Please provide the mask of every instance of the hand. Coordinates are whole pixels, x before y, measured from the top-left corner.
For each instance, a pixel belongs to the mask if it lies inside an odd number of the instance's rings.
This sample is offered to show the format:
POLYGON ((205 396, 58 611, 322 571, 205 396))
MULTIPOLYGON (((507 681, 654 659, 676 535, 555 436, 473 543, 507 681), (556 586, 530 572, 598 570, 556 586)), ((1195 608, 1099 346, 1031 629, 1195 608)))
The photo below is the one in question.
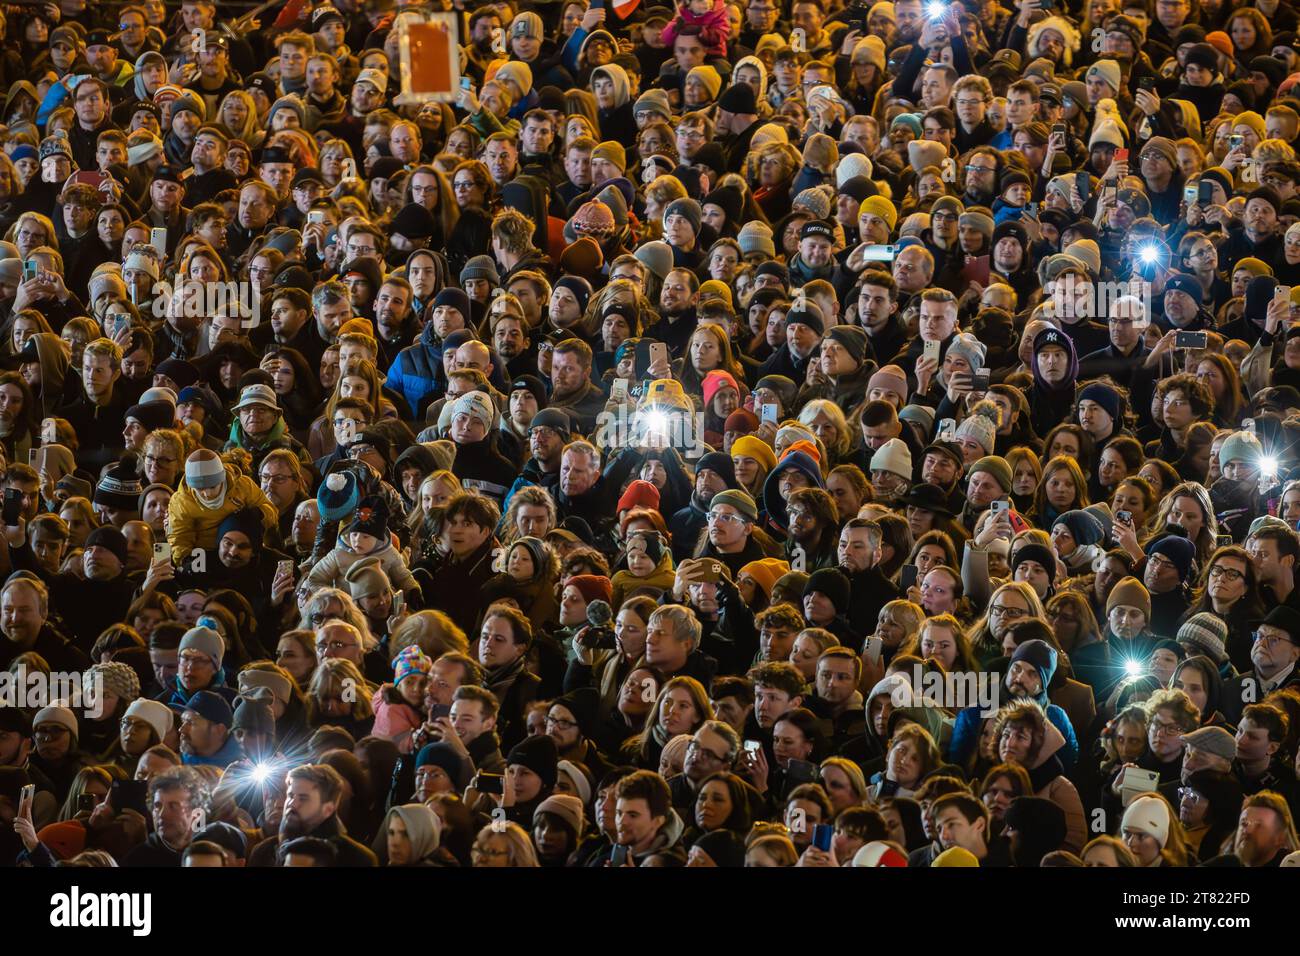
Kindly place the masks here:
POLYGON ((968 373, 962 372, 955 372, 949 378, 947 393, 949 400, 955 405, 961 400, 963 396, 971 392, 972 388, 973 377, 968 373))
POLYGON ((581 25, 584 30, 591 32, 600 27, 606 21, 606 12, 603 7, 599 8, 590 7, 582 18, 581 25))
POLYGON ((994 541, 1003 538, 1010 540, 1012 536, 1012 531, 1008 511, 1002 511, 986 520, 983 529, 976 535, 975 542, 978 547, 985 549, 994 541))
POLYGON ((766 793, 768 789, 768 780, 770 773, 770 768, 764 751, 761 747, 752 753, 746 751, 742 761, 742 769, 749 777, 752 783, 759 793, 766 793))
POLYGON ((1129 174, 1129 165, 1127 161, 1120 162, 1116 160, 1109 165, 1106 173, 1102 178, 1104 183, 1111 185, 1116 184, 1129 174))
POLYGON ((761 422, 758 431, 753 433, 759 438, 769 445, 774 447, 777 433, 777 425, 771 422, 761 422))
POLYGON ((835 856, 834 851, 824 851, 810 845, 805 850, 795 865, 797 867, 838 867, 839 863, 835 856))
POLYGON ((1159 112, 1161 102, 1160 97, 1153 91, 1138 89, 1135 94, 1135 103, 1142 112, 1148 116, 1152 116, 1159 112))
POLYGON ((1289 298, 1281 298, 1274 296, 1269 303, 1266 312, 1266 330, 1271 334, 1277 335, 1278 329, 1289 322, 1290 314, 1290 303, 1289 298))
MULTIPOLYGON (((152 592, 164 582, 175 579, 175 569, 170 560, 162 560, 150 564, 143 586, 143 591, 152 592)), ((273 583, 273 600, 275 592, 273 583)))
POLYGON ((920 587, 914 584, 906 590, 906 599, 920 607, 922 598, 920 587))
POLYGON ((1193 228, 1199 226, 1205 218, 1205 210, 1199 202, 1194 202, 1187 205, 1186 209, 1185 218, 1188 225, 1193 228))
POLYGON ((402 611, 395 615, 390 616, 388 620, 388 633, 392 634, 407 620, 410 615, 410 610, 404 603, 402 611))
POLYGON ((457 93, 457 102, 465 111, 471 114, 478 112, 481 107, 476 91, 472 89, 462 89, 457 93))
POLYGON ((272 581, 271 600, 273 606, 279 607, 286 596, 294 590, 296 584, 292 566, 286 568, 278 569, 272 581))
POLYGON ((1125 775, 1125 771, 1129 768, 1137 768, 1138 764, 1130 762, 1125 762, 1116 773, 1110 789, 1113 794, 1118 797, 1121 796, 1121 785, 1125 775))
POLYGON ((1222 227, 1226 227, 1227 221, 1231 219, 1231 215, 1226 206, 1216 204, 1204 207, 1204 217, 1206 222, 1218 225, 1222 227))
POLYGON ((431 723, 433 728, 439 735, 439 739, 458 752, 463 758, 468 756, 467 748, 459 736, 449 717, 444 716, 434 719, 431 723))
POLYGON ((1112 532, 1116 545, 1135 558, 1140 557, 1143 553, 1137 539, 1136 529, 1129 523, 1115 519, 1112 524, 1112 532))
POLYGON ((840 50, 841 55, 851 56, 857 43, 862 37, 861 31, 855 28, 851 28, 844 36, 840 50))
POLYGON ((14 820, 13 827, 18 834, 28 852, 33 851, 39 843, 31 816, 31 805, 33 798, 20 800, 18 812, 14 820))
POLYGON ((126 809, 119 812, 116 817, 116 821, 122 828, 125 835, 131 845, 142 843, 148 834, 148 829, 145 818, 135 810, 126 809))
POLYGON ((91 813, 87 821, 87 828, 99 831, 113 823, 116 815, 111 805, 110 797, 106 797, 95 808, 91 813))
POLYGON ((128 323, 124 323, 118 328, 112 339, 122 350, 125 355, 128 352, 132 336, 132 326, 128 323))
POLYGON ((928 392, 931 381, 938 369, 939 363, 937 358, 922 354, 921 358, 918 359, 914 367, 917 380, 917 393, 922 395, 928 392))
POLYGON ((661 358, 650 363, 647 369, 648 374, 655 379, 668 379, 673 378, 671 362, 668 358, 661 358))

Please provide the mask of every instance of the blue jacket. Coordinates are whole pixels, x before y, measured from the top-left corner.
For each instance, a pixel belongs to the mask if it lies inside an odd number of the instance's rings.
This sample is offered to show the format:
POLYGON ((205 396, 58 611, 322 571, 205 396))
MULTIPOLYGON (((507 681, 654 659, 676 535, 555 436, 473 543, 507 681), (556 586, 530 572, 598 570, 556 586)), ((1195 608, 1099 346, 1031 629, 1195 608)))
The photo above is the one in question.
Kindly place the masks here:
POLYGON ((415 416, 419 416, 430 398, 442 386, 442 355, 444 347, 434 332, 434 324, 431 320, 425 326, 418 341, 400 351, 387 372, 386 386, 403 395, 415 416))
MULTIPOLYGON (((975 750, 979 740, 981 723, 981 708, 977 705, 960 710, 955 719, 947 756, 949 762, 963 766, 975 750)), ((1077 738, 1066 712, 1060 706, 1048 702, 1047 695, 1045 690, 1034 698, 1042 707, 1047 718, 1062 734, 1066 744, 1058 754, 1064 768, 1069 773, 1078 759, 1079 747, 1077 738)))
POLYGON ((213 765, 224 769, 236 761, 243 759, 245 755, 240 744, 233 735, 228 736, 220 750, 207 758, 196 754, 182 754, 182 762, 186 765, 213 765))

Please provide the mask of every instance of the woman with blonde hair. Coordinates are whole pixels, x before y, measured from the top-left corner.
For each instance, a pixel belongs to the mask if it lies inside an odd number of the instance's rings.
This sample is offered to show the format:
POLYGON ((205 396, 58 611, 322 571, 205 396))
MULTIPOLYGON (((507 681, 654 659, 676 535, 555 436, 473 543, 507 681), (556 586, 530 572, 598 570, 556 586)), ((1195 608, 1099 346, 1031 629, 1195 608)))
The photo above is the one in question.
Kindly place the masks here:
POLYGON ((698 326, 691 334, 685 353, 675 364, 675 375, 687 395, 696 396, 702 393, 704 378, 712 371, 719 370, 729 373, 739 386, 745 382, 745 373, 739 362, 734 358, 729 338, 722 326, 710 323, 698 326))
POLYGON ((346 658, 328 658, 320 662, 307 689, 308 709, 308 725, 314 729, 326 725, 341 726, 357 740, 372 733, 374 713, 371 701, 376 688, 367 681, 354 663, 346 658))
POLYGON ((328 189, 332 189, 342 181, 349 170, 349 166, 356 162, 351 147, 346 140, 335 137, 326 140, 321 147, 319 160, 321 176, 328 189))
MULTIPOLYGON (((918 605, 906 599, 895 599, 886 603, 879 612, 875 631, 867 640, 879 639, 881 643, 881 659, 886 662, 901 652, 900 648, 915 643, 925 619, 924 610, 918 605)), ((860 689, 865 695, 873 684, 861 683, 860 689)))
POLYGON ((86 766, 78 770, 73 779, 66 798, 58 814, 58 822, 66 822, 75 820, 88 821, 93 810, 108 797, 115 776, 103 766, 86 766), (89 808, 80 806, 83 796, 90 798, 92 804, 89 808))
POLYGON ((478 833, 471 849, 472 867, 479 868, 527 867, 536 868, 540 866, 529 834, 517 823, 509 822, 502 825, 495 822, 483 827, 478 833))
POLYGON ((1184 529, 1188 538, 1196 545, 1198 563, 1204 565, 1216 548, 1218 529, 1217 519, 1208 490, 1201 483, 1188 481, 1179 484, 1169 491, 1162 501, 1155 519, 1150 525, 1156 532, 1142 544, 1150 543, 1169 524, 1175 524, 1184 529))
POLYGON ((658 771, 662 749, 671 738, 681 733, 694 734, 705 721, 714 719, 714 712, 706 690, 697 679, 687 676, 676 676, 664 684, 648 714, 641 734, 628 740, 623 747, 623 757, 625 761, 643 769, 658 771))
POLYGON ((417 564, 422 560, 435 556, 438 552, 438 537, 441 526, 441 511, 452 497, 463 490, 459 479, 449 470, 439 469, 422 478, 415 503, 405 520, 412 533, 411 547, 412 551, 411 565, 417 564))
POLYGON ((926 618, 915 637, 900 649, 900 653, 917 656, 922 659, 934 658, 949 673, 959 672, 976 673, 982 669, 960 620, 953 614, 945 613, 926 618))
POLYGON ((1136 866, 1145 867, 1171 866, 1184 867, 1190 865, 1186 834, 1178 813, 1163 794, 1157 792, 1141 793, 1126 807, 1120 826, 1121 839, 1134 857, 1136 866))
POLYGON ((1004 457, 1011 467, 1013 476, 1011 497, 1016 510, 1023 514, 1028 514, 1033 507, 1034 495, 1041 482, 1043 471, 1041 460, 1034 450, 1026 446, 1018 446, 1008 450, 1004 457))
POLYGON ((833 809, 836 815, 849 807, 862 806, 867 800, 867 783, 862 771, 858 764, 844 757, 833 756, 823 760, 820 765, 820 781, 830 800, 833 809))
POLYGON ((814 399, 806 404, 799 412, 798 420, 812 430, 826 447, 830 455, 830 463, 833 467, 845 461, 850 454, 853 435, 842 409, 832 401, 825 399, 814 399))
POLYGON ((1002 584, 993 592, 986 606, 986 613, 975 625, 970 634, 970 645, 981 661, 985 663, 1004 656, 1003 641, 1008 629, 1019 621, 1032 618, 1047 620, 1045 607, 1033 587, 1026 582, 1009 581, 1002 584))
POLYGON ((468 642, 464 631, 452 621, 450 617, 440 610, 426 609, 410 615, 398 625, 389 640, 389 659, 394 660, 401 651, 412 644, 418 645, 425 655, 434 660, 448 652, 468 653, 468 642))
POLYGON ((242 88, 228 92, 222 100, 217 112, 217 119, 230 136, 243 142, 251 149, 256 149, 266 137, 266 133, 260 126, 257 107, 252 95, 242 88))
POLYGON ((45 246, 58 251, 59 247, 57 233, 51 219, 41 213, 30 211, 21 214, 6 233, 4 237, 7 241, 14 243, 18 249, 21 258, 26 260, 35 249, 45 246))
POLYGON ((1093 839, 1086 844, 1080 854, 1085 867, 1098 867, 1123 868, 1137 866, 1136 860, 1126 844, 1118 838, 1110 835, 1102 835, 1093 839))
POLYGON ((685 186, 675 176, 663 175, 658 177, 644 188, 645 202, 646 237, 653 239, 662 238, 662 223, 663 213, 667 206, 676 200, 687 197, 685 186))
POLYGON ((1059 516, 1068 511, 1086 508, 1089 504, 1087 481, 1078 463, 1072 458, 1059 455, 1050 460, 1043 470, 1043 476, 1035 493, 1033 509, 1034 524, 1040 529, 1050 530, 1059 516))

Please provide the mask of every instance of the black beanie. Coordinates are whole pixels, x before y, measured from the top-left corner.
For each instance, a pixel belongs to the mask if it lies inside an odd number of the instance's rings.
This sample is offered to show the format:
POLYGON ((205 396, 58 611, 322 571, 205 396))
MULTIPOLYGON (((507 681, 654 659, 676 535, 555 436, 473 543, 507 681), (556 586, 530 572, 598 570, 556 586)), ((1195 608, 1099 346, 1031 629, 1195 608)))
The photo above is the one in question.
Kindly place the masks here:
POLYGON ((230 531, 242 532, 247 536, 254 549, 259 549, 263 543, 264 531, 263 517, 260 509, 249 507, 238 510, 227 516, 219 525, 217 538, 218 542, 230 531))
POLYGON ((510 389, 511 394, 517 390, 528 390, 536 400, 539 410, 545 407, 547 403, 547 395, 545 386, 539 377, 529 374, 515 376, 510 389))
POLYGON ((721 476, 724 480, 728 488, 736 488, 736 479, 734 465, 732 458, 724 453, 715 451, 708 453, 701 457, 696 467, 696 473, 704 469, 708 469, 721 476))
POLYGON ((791 324, 801 324, 811 328, 820 335, 825 332, 825 322, 820 307, 813 302, 805 300, 800 307, 794 307, 786 314, 785 323, 787 327, 791 324))
POLYGON ((435 230, 435 223, 432 215, 426 207, 418 203, 410 203, 402 208, 394 218, 391 223, 388 230, 389 234, 399 234, 409 239, 431 238, 435 230))
POLYGON ((540 777, 543 782, 543 793, 549 793, 553 788, 557 778, 558 752, 554 741, 548 734, 527 737, 511 749, 506 760, 507 765, 522 765, 540 777))
POLYGON ((732 113, 745 114, 753 114, 757 112, 757 98, 754 89, 746 83, 735 82, 723 92, 717 103, 718 108, 732 113))
POLYGON ((1039 544, 1028 544, 1019 549, 1012 564, 1012 572, 1013 578, 1016 569, 1021 563, 1027 560, 1032 560, 1042 565, 1048 574, 1050 584, 1054 586, 1056 573, 1056 557, 1047 547, 1039 544))
POLYGON ((582 687, 573 690, 555 699, 551 705, 560 705, 569 710, 578 724, 581 733, 586 737, 591 737, 595 725, 600 698, 599 692, 593 687, 582 687))
POLYGON ((827 333, 827 337, 833 339, 850 353, 856 361, 860 363, 864 360, 869 342, 865 331, 861 326, 845 325, 835 325, 827 333))
POLYGON ((102 547, 114 554, 125 567, 127 561, 128 553, 126 540, 121 531, 110 525, 104 525, 90 532, 85 541, 86 549, 97 546, 102 547))
POLYGON ((821 568, 811 574, 804 589, 803 597, 815 591, 824 594, 840 614, 845 613, 849 607, 851 588, 849 579, 837 568, 821 568))
POLYGON ((743 197, 738 189, 730 186, 723 186, 715 189, 704 197, 701 201, 701 205, 710 204, 717 205, 723 210, 729 225, 739 226, 743 207, 743 197))

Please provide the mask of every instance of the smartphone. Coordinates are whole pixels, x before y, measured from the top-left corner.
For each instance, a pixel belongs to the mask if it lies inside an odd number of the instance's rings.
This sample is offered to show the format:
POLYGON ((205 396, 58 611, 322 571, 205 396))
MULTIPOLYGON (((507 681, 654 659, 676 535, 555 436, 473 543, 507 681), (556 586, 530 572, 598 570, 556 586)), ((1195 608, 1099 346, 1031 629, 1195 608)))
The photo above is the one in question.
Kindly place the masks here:
POLYGON ((1208 180, 1200 181, 1197 185, 1197 202, 1204 205, 1212 204, 1215 198, 1214 189, 1214 183, 1208 180))
POLYGON ((1157 791, 1159 779, 1159 773, 1136 767, 1128 767, 1124 771, 1121 783, 1121 793, 1122 803, 1126 806, 1139 795, 1157 791))
POLYGON ((629 852, 628 847, 622 844, 618 844, 613 847, 611 854, 610 861, 611 867, 624 867, 627 863, 629 852))
POLYGON ((1191 204, 1197 202, 1198 192, 1198 186, 1193 184, 1185 186, 1183 197, 1185 203, 1191 204))
POLYGON ((1204 331, 1177 331, 1175 338, 1175 347, 1181 349, 1202 349, 1206 348, 1208 341, 1208 333, 1204 331))
POLYGON ((1067 132, 1067 126, 1063 123, 1055 123, 1052 128, 1052 135, 1065 135, 1067 132))
POLYGON ((164 562, 170 562, 171 558, 171 550, 170 545, 166 542, 155 542, 153 546, 153 563, 160 564, 164 562))
POLYGON ((862 257, 863 261, 876 262, 892 261, 896 258, 897 252, 897 246, 893 244, 885 244, 883 245, 869 245, 864 248, 862 257))
POLYGON ((23 786, 20 791, 20 799, 19 803, 20 807, 24 804, 29 804, 33 801, 36 787, 30 783, 23 786))
POLYGON ((988 368, 985 368, 974 371, 972 378, 972 388, 976 391, 987 391, 990 386, 991 372, 988 368))
POLYGON ((1090 197, 1091 181, 1091 177, 1086 174, 1076 177, 1076 187, 1081 201, 1086 203, 1090 197))
POLYGON ((622 402, 627 401, 629 394, 627 380, 619 378, 614 380, 611 386, 611 399, 615 401, 622 402))
POLYGON ((812 846, 824 852, 830 852, 834 833, 834 827, 829 824, 817 824, 814 828, 812 839, 812 846))
POLYGON ((669 360, 668 348, 666 344, 661 342, 655 342, 650 345, 649 352, 651 365, 662 362, 667 363, 669 360))
POLYGON ((904 592, 916 584, 918 573, 918 569, 916 565, 912 564, 904 564, 900 570, 900 586, 904 592))
POLYGON ((428 717, 430 721, 442 718, 450 717, 451 706, 446 704, 435 704, 430 706, 428 717))
POLYGON ((1138 79, 1138 89, 1153 93, 1156 87, 1154 78, 1149 76, 1143 76, 1138 79))
POLYGON ((25 260, 23 268, 23 273, 24 281, 30 280, 36 278, 39 272, 39 266, 34 260, 25 260))
POLYGON ((78 796, 76 803, 76 813, 89 812, 93 812, 97 805, 95 794, 84 793, 78 796))
POLYGON ((1036 219, 1039 213, 1039 202, 1031 202, 1025 205, 1024 216, 1036 219))
POLYGON ((47 444, 52 444, 57 443, 57 428, 54 419, 47 418, 42 421, 42 443, 47 444))
POLYGON ((603 9, 605 6, 604 0, 591 0, 589 6, 593 9, 603 9))
POLYGON ((504 774, 480 772, 477 777, 475 788, 479 793, 498 795, 503 795, 504 789, 504 774))
POLYGON ((314 224, 324 223, 325 217, 325 210, 310 210, 308 213, 308 222, 314 224))
POLYGON ((10 488, 5 490, 4 494, 2 511, 0 515, 6 527, 17 527, 20 519, 23 494, 20 489, 10 488))
POLYGON ((1256 428, 1255 420, 1252 418, 1243 419, 1242 426, 1243 430, 1250 432, 1251 434, 1255 434, 1256 428))
POLYGON ((923 356, 938 362, 940 357, 941 347, 941 343, 937 341, 925 341, 923 347, 923 356))
POLYGON ((1131 511, 1121 510, 1116 512, 1116 520, 1127 525, 1131 525, 1133 520, 1131 511))
POLYGON ((1116 148, 1114 155, 1114 162, 1121 163, 1127 163, 1129 158, 1129 150, 1126 148, 1116 148))
POLYGON ((1233 545, 1233 537, 1229 534, 1220 534, 1216 536, 1216 548, 1228 547, 1233 545))
POLYGON ((1005 499, 998 499, 990 502, 990 511, 994 514, 999 514, 1003 512, 1009 512, 1011 508, 1011 502, 1005 499))
POLYGON ((136 779, 115 781, 111 784, 109 801, 114 811, 118 813, 127 810, 135 811, 145 818, 149 816, 147 809, 146 799, 148 782, 136 779))
POLYGON ((397 590, 394 594, 392 600, 391 615, 396 616, 402 614, 404 610, 405 600, 404 592, 397 590))
POLYGON ((744 741, 744 750, 746 754, 752 756, 758 753, 761 749, 761 742, 757 740, 748 739, 744 741))
POLYGON ((862 654, 870 663, 875 664, 879 663, 883 652, 883 639, 874 635, 869 637, 864 641, 862 654))
POLYGON ((937 435, 940 440, 950 440, 955 433, 956 429, 956 419, 946 418, 941 420, 940 419, 937 435))
POLYGON ((1244 145, 1244 136, 1241 134, 1232 134, 1228 137, 1230 149, 1236 149, 1244 145))
POLYGON ((1289 303, 1292 293, 1292 287, 1290 286, 1279 285, 1275 287, 1274 298, 1286 301, 1289 303))
POLYGON ((770 423, 774 425, 779 424, 779 406, 774 403, 763 403, 761 410, 761 421, 764 423, 770 423))
POLYGON ((153 227, 150 232, 150 243, 158 253, 160 258, 166 258, 168 231, 166 227, 153 227))
POLYGON ((812 762, 803 760, 791 759, 787 763, 786 775, 789 780, 801 783, 810 783, 817 780, 818 766, 812 762))
POLYGON ((109 338, 115 338, 122 327, 130 325, 130 315, 125 313, 117 313, 110 313, 107 318, 107 325, 106 332, 109 338))

